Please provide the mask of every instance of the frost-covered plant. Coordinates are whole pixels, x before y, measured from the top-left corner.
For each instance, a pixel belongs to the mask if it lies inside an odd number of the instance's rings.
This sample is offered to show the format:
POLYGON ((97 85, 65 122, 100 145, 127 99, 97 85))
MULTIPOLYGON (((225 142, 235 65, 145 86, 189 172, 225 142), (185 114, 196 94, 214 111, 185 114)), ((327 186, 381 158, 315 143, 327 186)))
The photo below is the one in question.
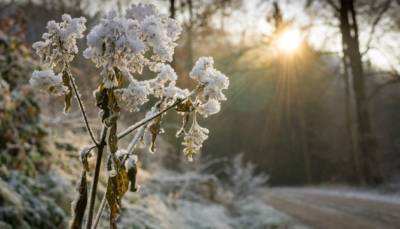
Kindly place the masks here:
POLYGON ((255 164, 251 162, 245 162, 243 158, 243 154, 239 154, 233 158, 233 163, 226 167, 225 171, 228 176, 231 189, 235 196, 244 198, 256 193, 268 180, 269 176, 263 173, 257 173, 255 164))
POLYGON ((182 29, 178 22, 158 12, 154 5, 146 4, 134 4, 126 10, 125 15, 119 15, 113 11, 109 13, 94 26, 86 37, 88 46, 83 53, 84 57, 91 60, 100 70, 101 80, 94 93, 103 126, 99 139, 95 138, 88 121, 85 110, 71 71, 70 63, 78 52, 77 39, 84 37, 86 19, 82 18, 72 18, 68 15, 63 15, 60 23, 50 21, 47 26, 48 32, 43 34, 44 41, 36 42, 33 46, 43 63, 45 70, 33 72, 30 82, 33 88, 53 94, 65 96, 65 113, 70 109, 72 94, 75 95, 90 137, 94 145, 86 147, 81 151, 80 156, 83 168, 79 184, 79 195, 73 206, 73 217, 70 228, 81 228, 85 214, 88 193, 86 173, 90 171, 91 160, 87 159, 93 149, 97 149, 95 169, 90 194, 86 228, 96 228, 106 202, 110 210, 110 227, 114 228, 121 208, 121 198, 128 189, 136 191, 137 156, 134 148, 145 134, 150 134, 152 139, 150 148, 154 153, 156 137, 163 132, 162 119, 166 112, 175 108, 176 112, 183 116, 183 124, 176 135, 183 138, 184 154, 189 161, 193 160, 200 151, 204 141, 208 138, 209 130, 199 125, 198 116, 206 117, 220 112, 220 102, 227 99, 222 91, 228 88, 229 82, 228 78, 214 68, 214 63, 212 57, 201 57, 196 63, 189 76, 197 82, 196 88, 191 91, 179 88, 176 83, 178 76, 169 63, 173 60, 174 49, 182 29), (96 219, 93 224, 94 205, 102 155, 106 145, 109 153, 107 164, 108 176, 107 190, 99 209, 96 219), (120 112, 126 110, 130 112, 139 111, 148 101, 156 101, 142 120, 118 133, 117 125, 120 112), (135 134, 127 149, 119 149, 118 140, 127 136, 135 130, 135 134), (136 76, 142 74, 143 69, 149 69, 156 76, 140 81, 136 76))
POLYGON ((61 74, 55 75, 53 71, 50 68, 49 70, 39 71, 34 71, 30 80, 31 87, 37 90, 41 90, 45 92, 48 92, 55 95, 60 95, 65 94, 69 92, 68 87, 64 86, 62 79, 61 74))

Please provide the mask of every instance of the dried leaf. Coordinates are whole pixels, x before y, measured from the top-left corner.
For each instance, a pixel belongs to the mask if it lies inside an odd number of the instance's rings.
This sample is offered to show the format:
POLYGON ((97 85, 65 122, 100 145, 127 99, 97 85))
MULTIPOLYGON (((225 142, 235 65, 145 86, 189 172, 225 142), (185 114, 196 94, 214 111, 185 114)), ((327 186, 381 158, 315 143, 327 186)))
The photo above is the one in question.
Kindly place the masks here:
POLYGON ((73 90, 71 84, 68 74, 68 72, 64 70, 62 75, 63 85, 67 87, 69 91, 65 94, 64 101, 64 111, 65 113, 69 112, 71 108, 72 94, 73 93, 72 90, 73 90))
POLYGON ((87 203, 87 188, 86 171, 82 171, 81 177, 78 186, 77 190, 79 194, 78 198, 72 203, 72 219, 71 219, 69 228, 72 229, 81 229, 87 203))
POLYGON ((193 109, 193 104, 191 100, 189 99, 187 99, 187 100, 178 104, 175 109, 176 109, 177 112, 191 112, 193 109))
POLYGON ((130 191, 132 192, 136 192, 137 190, 136 182, 137 170, 138 172, 137 163, 137 156, 135 155, 130 155, 125 164, 125 168, 127 172, 128 178, 130 182, 130 191))
MULTIPOLYGON (((121 207, 121 200, 123 196, 127 191, 129 186, 129 181, 127 172, 124 169, 119 169, 116 175, 109 178, 107 186, 106 198, 109 206, 110 212, 110 228, 117 228, 116 225, 116 221, 119 215, 121 207)), ((115 167, 120 168, 120 164, 117 160, 117 165, 115 167)))
POLYGON ((100 108, 102 111, 101 116, 103 123, 104 121, 104 120, 110 116, 110 111, 108 107, 108 89, 103 86, 105 85, 101 84, 94 92, 94 94, 96 101, 96 106, 100 108))
POLYGON ((160 116, 156 118, 149 127, 149 130, 151 134, 152 138, 151 142, 150 149, 151 152, 155 152, 155 142, 157 137, 161 132, 162 134, 161 124, 161 120, 162 116, 160 116))
POLYGON ((86 170, 84 171, 89 171, 89 166, 88 157, 90 153, 91 149, 91 147, 85 147, 81 150, 80 155, 80 160, 84 169, 86 170))
POLYGON ((187 126, 190 116, 190 112, 187 112, 184 116, 182 120, 182 124, 181 128, 177 131, 176 136, 177 137, 181 137, 185 132, 185 130, 187 126))

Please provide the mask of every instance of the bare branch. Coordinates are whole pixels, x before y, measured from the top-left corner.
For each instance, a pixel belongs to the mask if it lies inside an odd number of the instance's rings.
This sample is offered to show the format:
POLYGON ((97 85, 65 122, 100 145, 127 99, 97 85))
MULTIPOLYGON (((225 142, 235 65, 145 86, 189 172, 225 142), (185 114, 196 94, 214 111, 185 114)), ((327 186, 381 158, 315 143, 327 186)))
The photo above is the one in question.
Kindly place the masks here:
POLYGON ((371 44, 373 40, 374 35, 376 28, 385 12, 389 9, 391 4, 391 0, 388 0, 383 3, 382 3, 380 7, 377 7, 378 9, 377 15, 375 19, 373 20, 370 31, 368 40, 366 45, 366 49, 362 52, 361 51, 361 55, 365 55, 371 48, 371 44))
POLYGON ((334 8, 334 9, 336 12, 340 12, 340 7, 336 2, 335 4, 334 0, 326 0, 327 4, 334 8))
POLYGON ((372 100, 377 94, 387 87, 392 85, 395 84, 400 83, 400 75, 397 73, 391 73, 392 78, 386 82, 380 85, 373 89, 371 93, 367 96, 368 101, 372 100))

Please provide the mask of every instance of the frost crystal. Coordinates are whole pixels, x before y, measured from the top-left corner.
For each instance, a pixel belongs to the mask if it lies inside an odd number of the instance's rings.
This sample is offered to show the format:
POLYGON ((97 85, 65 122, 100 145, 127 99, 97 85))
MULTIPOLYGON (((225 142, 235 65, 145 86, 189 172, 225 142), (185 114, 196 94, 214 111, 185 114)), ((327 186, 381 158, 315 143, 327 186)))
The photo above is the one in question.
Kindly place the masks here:
POLYGON ((133 154, 134 155, 130 155, 126 160, 124 165, 127 170, 128 170, 137 166, 138 159, 137 155, 133 154))
POLYGON ((158 64, 155 69, 156 72, 159 72, 157 76, 158 80, 164 82, 171 81, 175 81, 177 80, 177 76, 175 71, 174 70, 170 65, 166 64, 158 64))
POLYGON ((138 4, 132 4, 126 11, 126 16, 127 18, 131 18, 140 22, 144 20, 146 17, 154 15, 157 16, 159 15, 155 6, 151 4, 144 4, 140 3, 138 4))
POLYGON ((173 19, 169 19, 165 17, 156 16, 152 15, 145 18, 141 24, 141 29, 145 41, 148 46, 151 47, 154 55, 151 57, 153 60, 163 62, 168 61, 172 61, 172 57, 174 52, 174 48, 178 45, 174 41, 177 39, 179 34, 180 34, 181 30, 177 23, 173 19))
POLYGON ((179 37, 181 33, 182 29, 176 20, 168 17, 159 13, 154 5, 150 4, 133 4, 126 12, 126 18, 130 18, 138 21, 141 25, 141 31, 146 45, 152 48, 154 54, 151 58, 156 61, 164 62, 167 61, 172 61, 174 50, 177 44, 175 42, 179 37))
POLYGON ((219 71, 215 69, 213 65, 214 63, 212 57, 201 57, 195 64, 189 76, 204 85, 203 97, 207 99, 209 98, 214 99, 221 101, 226 100, 225 96, 222 92, 222 90, 227 89, 229 85, 229 81, 227 77, 219 71))
POLYGON ((42 37, 45 41, 34 42, 33 47, 37 53, 40 57, 44 65, 48 67, 53 67, 59 64, 65 64, 73 61, 74 55, 78 53, 78 48, 76 42, 76 40, 83 37, 83 33, 86 29, 85 25, 86 21, 85 17, 75 18, 71 18, 71 16, 65 13, 62 17, 62 22, 58 23, 54 21, 48 21, 47 28, 48 32, 44 33, 42 37))
POLYGON ((129 73, 141 72, 146 61, 145 57, 143 56, 145 51, 145 45, 140 38, 139 28, 139 24, 137 21, 117 16, 115 11, 111 11, 105 18, 101 20, 100 24, 94 27, 88 35, 87 40, 88 48, 83 52, 84 57, 90 59, 95 63, 97 67, 102 67, 103 69, 104 82, 106 83, 106 87, 110 88, 116 85, 115 74, 112 68, 116 67, 123 72, 131 72, 129 73))
POLYGON ((148 101, 148 97, 151 92, 151 90, 147 81, 138 81, 134 79, 132 79, 128 87, 123 89, 119 89, 115 90, 115 93, 120 103, 123 103, 131 111, 138 111, 140 106, 147 102, 148 101))
POLYGON ((126 12, 126 16, 117 16, 115 11, 110 12, 99 24, 92 29, 87 38, 88 47, 84 52, 85 57, 92 60, 97 66, 103 69, 102 73, 108 88, 115 86, 115 74, 114 69, 117 68, 127 76, 136 72, 141 73, 145 66, 154 64, 154 61, 159 62, 172 61, 172 57, 176 46, 175 42, 178 38, 181 32, 181 28, 177 21, 166 16, 158 13, 154 5, 141 4, 135 5, 134 3, 126 12), (147 58, 146 52, 152 50, 151 59, 147 58))
POLYGON ((172 98, 174 100, 179 99, 183 99, 189 96, 190 93, 188 89, 182 89, 176 86, 175 87, 175 82, 171 82, 168 86, 164 88, 163 95, 168 98, 172 98))
POLYGON ((215 99, 210 99, 205 103, 200 105, 198 109, 198 112, 205 117, 207 117, 210 115, 211 115, 215 114, 219 112, 221 107, 219 101, 215 99))
POLYGON ((172 67, 170 65, 166 64, 157 64, 156 66, 152 68, 153 71, 158 72, 157 77, 151 80, 149 80, 150 87, 151 87, 153 91, 153 95, 157 98, 165 97, 170 98, 174 100, 178 98, 182 99, 183 98, 189 95, 189 91, 186 89, 184 90, 179 88, 175 86, 176 84, 177 77, 176 73, 172 67), (168 87, 164 86, 169 82, 168 87))
POLYGON ((185 146, 184 151, 183 149, 184 154, 188 160, 189 161, 193 161, 193 157, 199 152, 202 146, 204 141, 208 138, 209 130, 200 126, 197 121, 195 116, 192 125, 190 129, 186 134, 185 132, 184 140, 182 144, 183 145, 185 146))
POLYGON ((30 80, 30 84, 34 89, 46 92, 50 92, 51 94, 58 95, 66 94, 68 92, 68 88, 63 85, 61 74, 55 75, 53 71, 51 70, 45 70, 43 71, 34 71, 30 80))

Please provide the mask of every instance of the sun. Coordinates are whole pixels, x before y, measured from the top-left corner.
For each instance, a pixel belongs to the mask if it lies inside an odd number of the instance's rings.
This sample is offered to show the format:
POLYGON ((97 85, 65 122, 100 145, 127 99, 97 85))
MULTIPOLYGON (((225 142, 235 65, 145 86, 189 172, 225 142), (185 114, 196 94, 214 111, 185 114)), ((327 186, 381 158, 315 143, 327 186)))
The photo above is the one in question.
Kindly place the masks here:
POLYGON ((302 40, 301 34, 300 30, 299 30, 295 28, 287 28, 287 29, 280 33, 280 34, 277 39, 277 46, 279 50, 285 53, 290 54, 296 52, 299 48, 301 44, 302 40))

